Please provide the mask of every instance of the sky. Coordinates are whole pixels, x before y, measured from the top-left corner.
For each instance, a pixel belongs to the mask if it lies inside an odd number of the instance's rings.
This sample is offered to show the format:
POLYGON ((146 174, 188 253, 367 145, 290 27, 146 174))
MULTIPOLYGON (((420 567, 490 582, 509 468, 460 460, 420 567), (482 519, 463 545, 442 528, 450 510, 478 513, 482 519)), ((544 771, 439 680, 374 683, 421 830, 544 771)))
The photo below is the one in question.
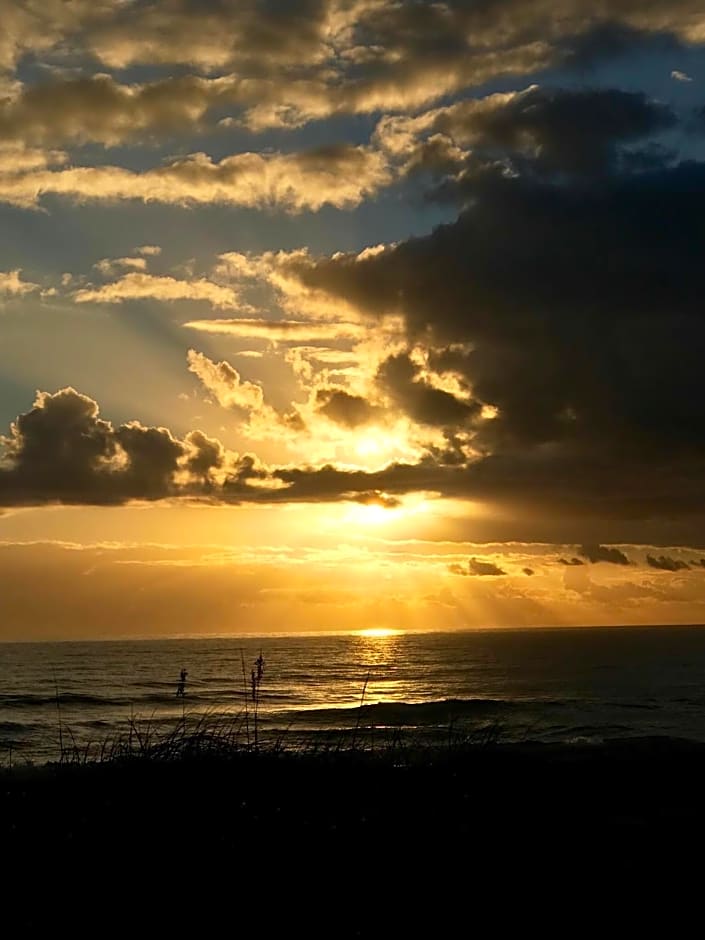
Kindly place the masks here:
POLYGON ((705 407, 703 402, 705 193, 705 10, 699 0, 98 0, 0 0, 0 641, 369 629, 443 630, 484 627, 705 622, 705 407))

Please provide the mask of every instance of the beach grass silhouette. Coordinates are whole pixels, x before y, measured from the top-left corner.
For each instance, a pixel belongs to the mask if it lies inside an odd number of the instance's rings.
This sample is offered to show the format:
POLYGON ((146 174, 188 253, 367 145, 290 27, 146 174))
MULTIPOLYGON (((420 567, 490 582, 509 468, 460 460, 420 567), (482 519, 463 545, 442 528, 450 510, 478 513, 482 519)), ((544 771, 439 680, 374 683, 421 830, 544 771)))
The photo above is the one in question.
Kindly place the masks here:
POLYGON ((124 729, 95 740, 79 740, 62 713, 62 694, 55 676, 55 689, 58 753, 55 763, 62 767, 142 761, 170 763, 193 760, 226 760, 258 755, 325 756, 344 754, 348 757, 374 755, 399 762, 425 754, 486 748, 500 744, 505 728, 500 721, 478 721, 470 727, 458 727, 452 711, 448 715, 445 735, 434 734, 431 743, 416 726, 397 721, 378 726, 376 716, 381 705, 366 701, 373 676, 371 669, 366 672, 353 722, 347 726, 322 730, 298 730, 292 721, 287 728, 267 729, 263 722, 261 708, 264 695, 265 660, 261 649, 250 667, 246 666, 244 652, 240 655, 243 684, 239 708, 188 709, 187 669, 182 668, 175 692, 182 711, 170 722, 157 719, 156 711, 144 716, 135 714, 132 705, 124 729))

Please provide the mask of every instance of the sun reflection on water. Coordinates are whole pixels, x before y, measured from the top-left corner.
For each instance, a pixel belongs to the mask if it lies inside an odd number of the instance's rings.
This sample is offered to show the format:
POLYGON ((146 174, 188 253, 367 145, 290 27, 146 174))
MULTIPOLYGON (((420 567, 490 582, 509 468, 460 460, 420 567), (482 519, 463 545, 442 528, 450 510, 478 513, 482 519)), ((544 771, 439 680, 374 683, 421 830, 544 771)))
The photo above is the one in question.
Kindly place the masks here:
POLYGON ((400 629, 384 628, 368 628, 356 631, 352 631, 352 635, 365 638, 376 639, 382 639, 390 637, 404 635, 404 631, 400 629))
POLYGON ((405 637, 405 631, 401 629, 376 627, 358 630, 352 633, 355 645, 355 656, 361 672, 367 677, 365 685, 365 704, 386 701, 399 701, 408 693, 407 684, 400 677, 401 664, 399 659, 402 649, 401 638, 405 637))

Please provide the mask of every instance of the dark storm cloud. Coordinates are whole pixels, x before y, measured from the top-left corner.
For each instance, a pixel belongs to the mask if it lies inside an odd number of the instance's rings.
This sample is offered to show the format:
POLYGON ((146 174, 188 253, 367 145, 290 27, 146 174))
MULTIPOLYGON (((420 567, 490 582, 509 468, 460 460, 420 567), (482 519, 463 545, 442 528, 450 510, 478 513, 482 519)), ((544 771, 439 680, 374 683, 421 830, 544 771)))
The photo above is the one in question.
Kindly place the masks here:
POLYGON ((675 126, 676 116, 669 107, 648 99, 644 94, 613 89, 556 89, 533 87, 506 99, 502 95, 479 101, 468 101, 441 111, 430 129, 462 142, 472 144, 475 152, 500 158, 510 153, 520 167, 548 174, 571 174, 589 176, 613 171, 624 159, 623 147, 675 126))
POLYGON ((98 417, 98 410, 95 402, 71 389, 65 389, 55 395, 39 395, 32 411, 18 417, 6 442, 12 468, 2 472, 0 487, 7 493, 17 490, 20 502, 24 493, 40 492, 47 484, 57 492, 69 498, 80 497, 83 492, 93 487, 95 474, 100 468, 109 466, 117 451, 117 444, 111 424, 98 417))
POLYGON ((421 375, 420 367, 416 365, 405 352, 388 357, 380 366, 377 377, 378 384, 387 392, 398 407, 419 423, 431 425, 462 425, 478 415, 481 406, 477 403, 462 401, 447 391, 433 387, 421 375))
POLYGON ((282 467, 272 471, 287 487, 266 495, 267 500, 330 501, 351 493, 373 489, 396 495, 418 491, 437 492, 444 496, 501 504, 515 510, 521 518, 528 510, 554 519, 565 513, 573 519, 630 521, 672 518, 692 519, 693 538, 702 524, 702 482, 705 469, 702 463, 679 468, 669 467, 668 474, 655 475, 643 472, 642 462, 622 466, 623 475, 616 474, 614 466, 603 460, 591 461, 582 456, 570 459, 557 457, 548 450, 548 454, 480 457, 460 465, 456 463, 444 464, 430 456, 415 464, 394 464, 375 472, 342 469, 331 465, 320 467, 282 467))
POLYGON ((374 419, 378 410, 363 397, 349 393, 342 389, 334 388, 326 388, 317 390, 316 397, 317 410, 331 420, 341 425, 352 429, 365 424, 374 419))
POLYGON ((522 569, 523 573, 527 576, 532 576, 536 573, 533 569, 526 567, 522 569))
MULTIPOLYGON (((303 284, 356 304, 369 317, 402 313, 410 341, 432 346, 431 367, 460 374, 477 401, 497 407, 496 419, 477 423, 476 447, 492 457, 466 469, 466 493, 486 491, 523 501, 553 484, 557 503, 566 498, 599 508, 607 516, 616 511, 637 514, 702 511, 705 450, 701 355, 705 344, 705 316, 702 304, 702 247, 705 237, 705 164, 686 164, 571 186, 486 174, 467 182, 468 205, 456 222, 368 257, 340 256, 302 265, 297 273, 303 284)), ((402 407, 410 391, 418 393, 413 364, 397 356, 381 375, 402 407)))
POLYGON ((661 555, 657 557, 651 555, 647 555, 646 559, 649 566, 654 568, 673 572, 677 571, 690 569, 690 565, 684 561, 673 558, 669 556, 661 555))
POLYGON ((205 477, 213 469, 217 469, 223 466, 225 459, 224 447, 220 441, 209 437, 200 431, 191 431, 187 439, 192 451, 188 454, 186 465, 189 472, 197 476, 205 477))
POLYGON ((96 402, 68 387, 54 394, 40 393, 32 410, 19 416, 12 426, 10 435, 4 439, 5 453, 0 469, 0 502, 6 505, 40 504, 46 502, 101 504, 121 503, 133 499, 155 500, 188 493, 207 495, 211 489, 210 472, 223 464, 222 445, 200 432, 192 432, 182 440, 176 439, 166 428, 146 427, 134 421, 117 427, 100 418, 96 402), (176 482, 179 473, 186 477, 182 483, 176 482))
POLYGON ((630 564, 629 560, 626 555, 616 548, 597 544, 593 545, 583 545, 578 553, 592 563, 606 562, 613 564, 626 566, 630 564))
POLYGON ((364 505, 380 506, 381 508, 390 509, 398 508, 401 504, 401 500, 395 497, 373 490, 370 491, 357 493, 352 496, 354 502, 364 505))
POLYGON ((558 559, 558 563, 567 566, 572 567, 576 566, 581 566, 585 564, 580 558, 574 557, 567 559, 562 557, 558 559))

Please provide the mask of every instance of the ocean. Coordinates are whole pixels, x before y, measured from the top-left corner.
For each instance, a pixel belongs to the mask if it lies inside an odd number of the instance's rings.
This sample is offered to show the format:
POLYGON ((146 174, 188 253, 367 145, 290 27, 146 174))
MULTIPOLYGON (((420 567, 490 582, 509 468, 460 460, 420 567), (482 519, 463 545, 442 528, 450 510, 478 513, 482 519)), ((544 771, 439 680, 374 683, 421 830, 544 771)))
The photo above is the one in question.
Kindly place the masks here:
POLYGON ((705 626, 638 627, 500 630, 490 629, 448 633, 373 633, 212 638, 163 640, 0 644, 0 764, 55 761, 60 756, 60 742, 82 755, 97 756, 102 745, 137 730, 153 736, 167 733, 180 722, 228 723, 239 728, 242 742, 255 733, 250 671, 261 652, 265 664, 258 694, 257 730, 260 742, 277 740, 294 747, 336 743, 351 733, 375 747, 397 740, 427 743, 478 740, 599 743, 608 739, 659 735, 705 741, 705 626), (187 671, 183 697, 176 695, 182 668, 187 671))

